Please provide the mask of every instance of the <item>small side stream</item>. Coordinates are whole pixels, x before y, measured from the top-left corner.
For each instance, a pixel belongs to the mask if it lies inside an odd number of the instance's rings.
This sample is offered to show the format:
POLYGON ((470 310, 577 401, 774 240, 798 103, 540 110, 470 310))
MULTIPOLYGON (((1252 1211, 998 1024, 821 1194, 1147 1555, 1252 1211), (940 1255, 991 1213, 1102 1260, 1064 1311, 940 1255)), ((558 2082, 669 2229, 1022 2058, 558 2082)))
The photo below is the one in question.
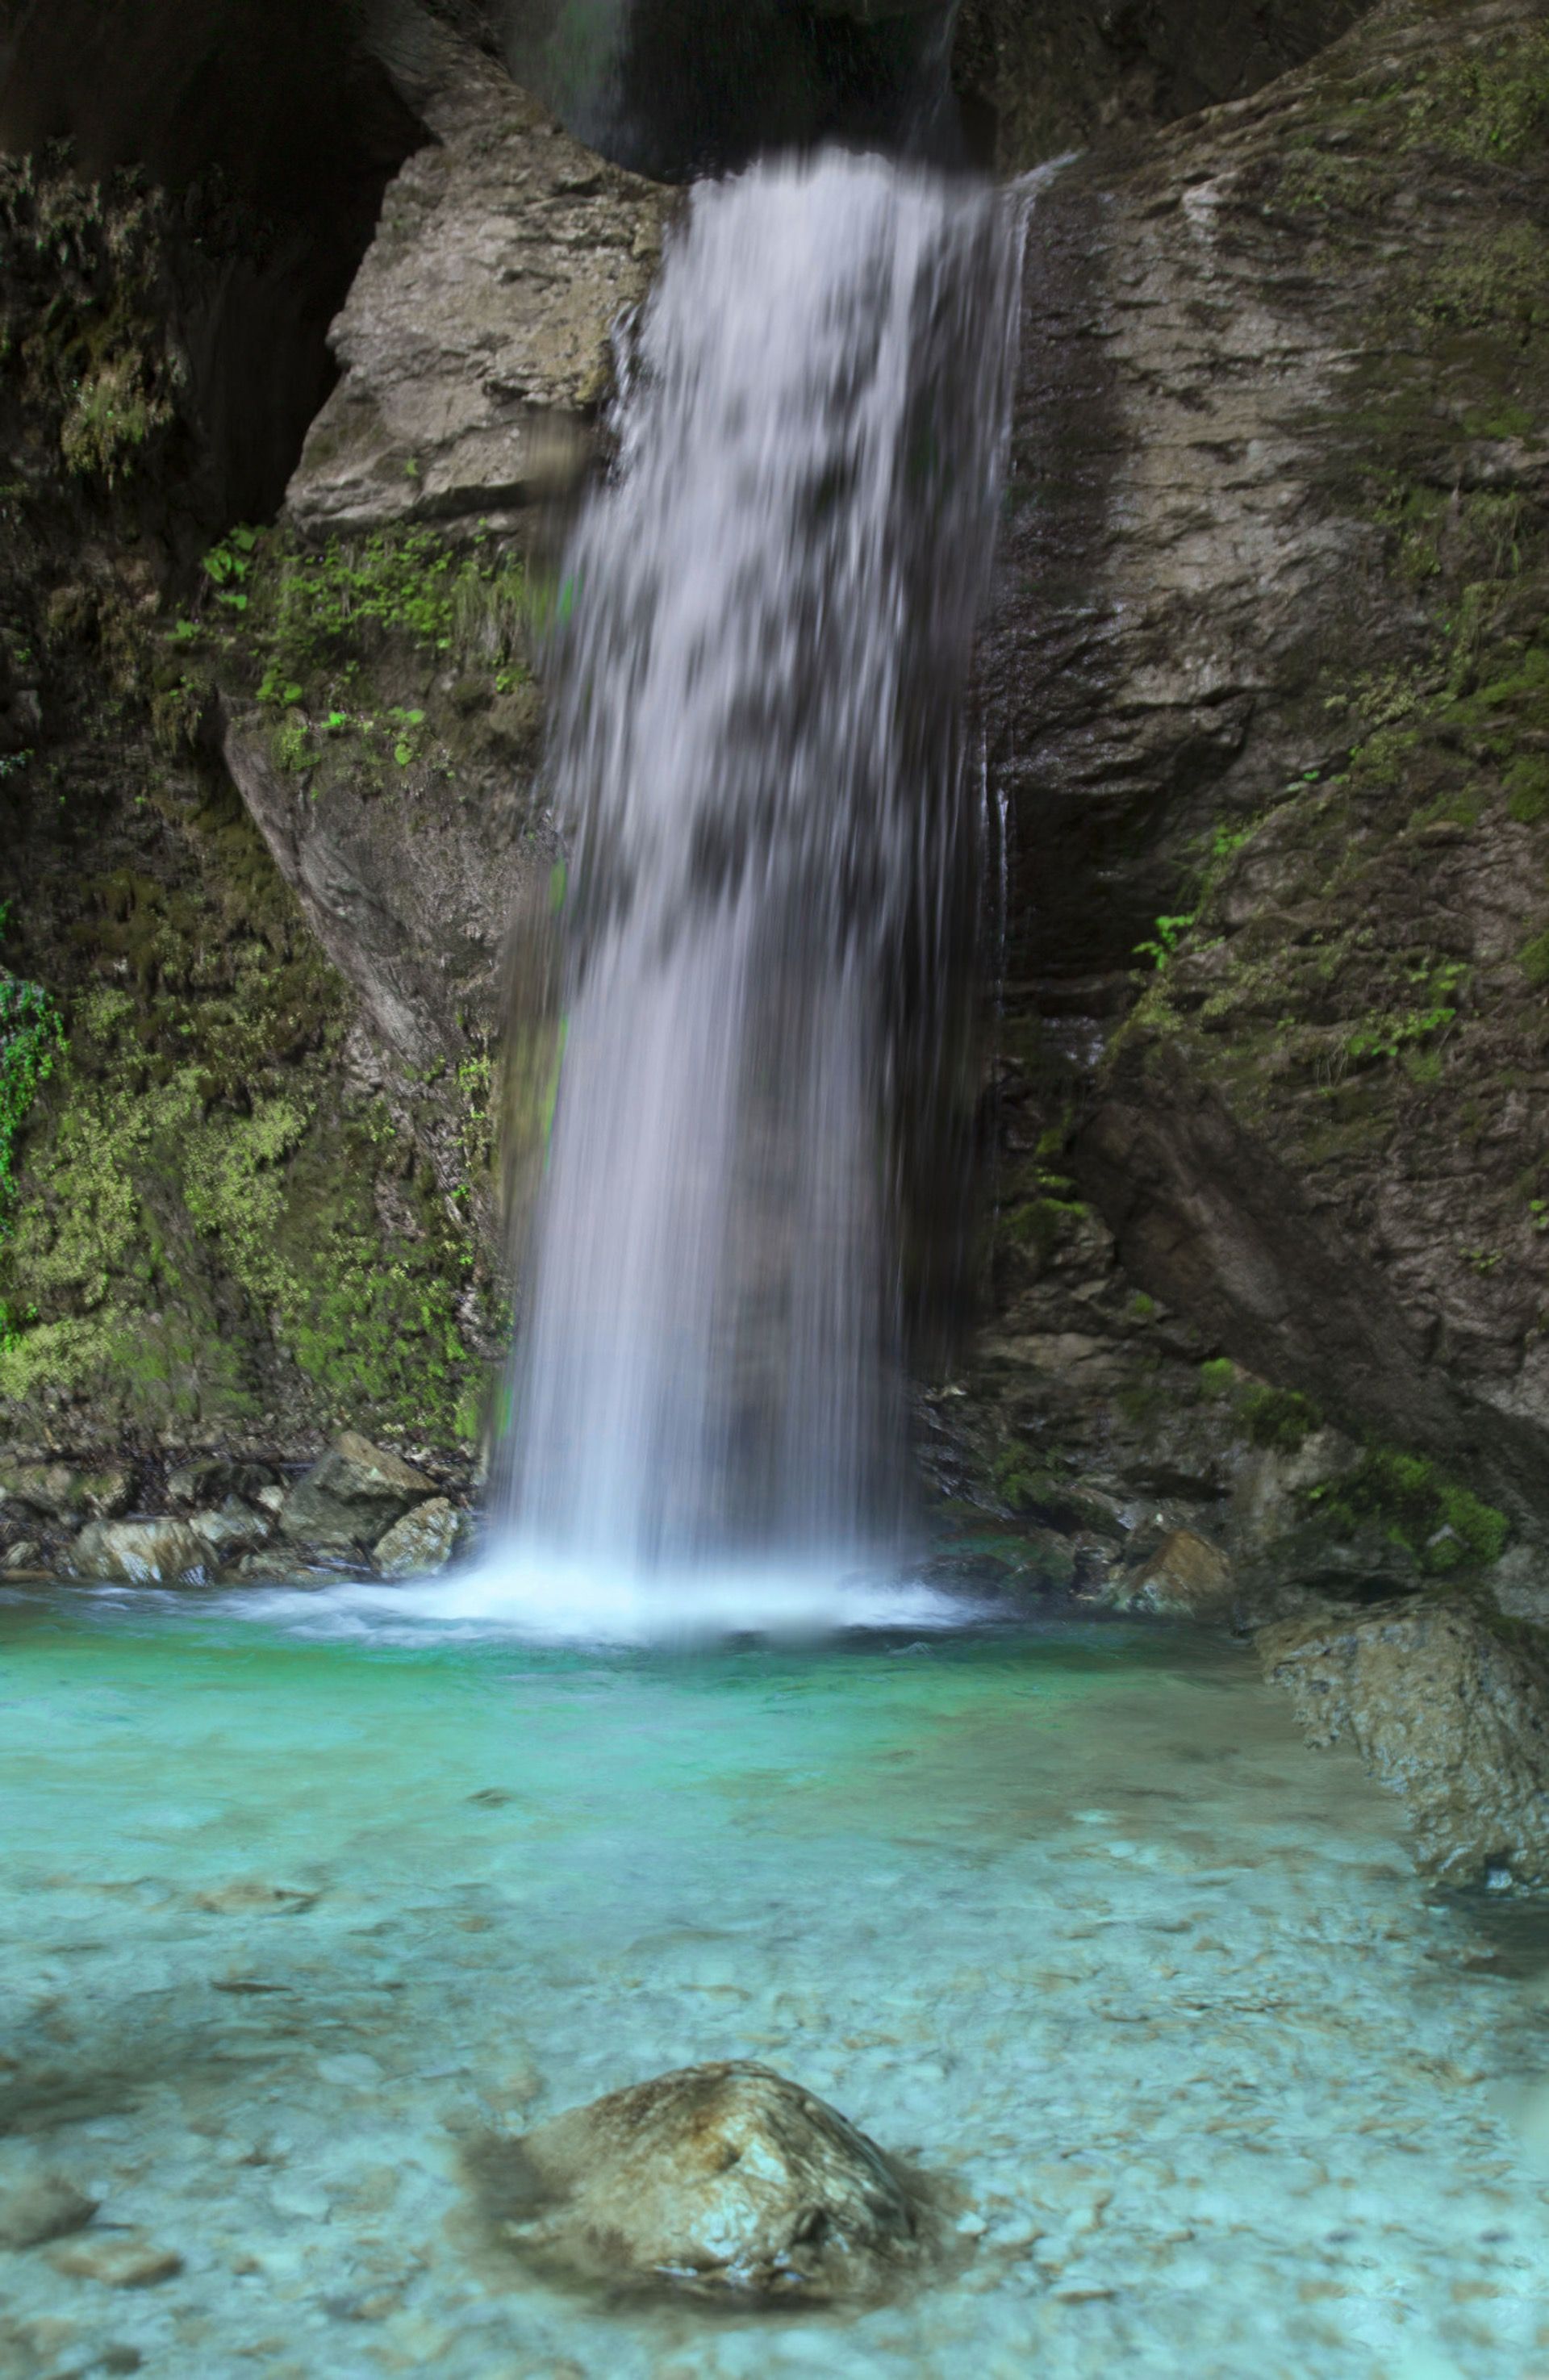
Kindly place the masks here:
POLYGON ((0 1603, 0 2195, 47 2173, 103 2202, 76 2238, 0 2256, 0 2371, 22 2380, 103 2371, 317 2380, 414 2372, 446 2380, 720 2380, 720 2375, 1172 2375, 1337 2380, 1519 2380, 1549 2362, 1549 2123, 1539 2166, 1526 2084, 1549 1995, 1549 1937, 1434 1902, 1409 1864, 1396 1810, 1343 1755, 1310 1755, 1242 1655, 1216 1642, 1091 1625, 853 1635, 801 1650, 744 1642, 695 1654, 560 1647, 371 1621, 333 1635, 326 1597, 289 1630, 233 1600, 87 1597, 77 1589, 0 1603), (732 2055, 768 2059, 957 2189, 965 2210, 962 2270, 911 2300, 860 2313, 713 2318, 688 2302, 645 2312, 551 2292, 490 2254, 462 2184, 465 2143, 683 2062, 732 2055), (138 2288, 100 2277, 127 2238, 181 2268, 138 2288))

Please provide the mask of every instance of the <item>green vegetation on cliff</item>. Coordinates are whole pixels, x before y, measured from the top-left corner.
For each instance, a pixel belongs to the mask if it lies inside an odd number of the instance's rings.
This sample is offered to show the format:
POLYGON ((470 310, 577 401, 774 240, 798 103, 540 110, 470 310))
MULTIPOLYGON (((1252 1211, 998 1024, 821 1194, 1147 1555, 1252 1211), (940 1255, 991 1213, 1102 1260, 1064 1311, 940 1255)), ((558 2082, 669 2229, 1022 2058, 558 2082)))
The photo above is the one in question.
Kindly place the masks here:
MULTIPOLYGON (((248 531, 217 535, 173 292, 202 288, 212 262, 153 193, 78 181, 59 158, 0 166, 0 690, 7 817, 0 893, 10 913, 0 1004, 0 1427, 13 1439, 223 1436, 294 1446, 343 1420, 448 1440, 473 1434, 497 1322, 488 1264, 468 1217, 443 1189, 430 1153, 454 1081, 437 1108, 351 1054, 358 1040, 357 997, 329 964, 208 742, 216 621, 298 637, 310 591, 238 605, 247 573, 209 576, 198 622, 180 631, 202 551, 260 558, 280 541, 248 531)), ((456 577, 420 552, 366 560, 413 601, 414 583, 456 577)), ((321 625, 336 657, 359 588, 327 558, 342 617, 321 625)), ((275 582, 304 582, 299 556, 275 582)))

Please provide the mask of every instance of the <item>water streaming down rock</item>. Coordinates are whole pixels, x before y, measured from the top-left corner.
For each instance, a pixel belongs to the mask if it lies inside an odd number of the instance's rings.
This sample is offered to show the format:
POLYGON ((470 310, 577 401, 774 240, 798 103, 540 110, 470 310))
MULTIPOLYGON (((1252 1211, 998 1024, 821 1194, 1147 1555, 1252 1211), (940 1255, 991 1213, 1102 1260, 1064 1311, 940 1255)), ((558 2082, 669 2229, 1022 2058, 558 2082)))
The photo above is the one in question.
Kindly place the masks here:
POLYGON ((551 772, 572 853, 562 1070, 516 1363, 509 1500, 523 1539, 552 1555, 638 1566, 745 1552, 853 1555, 886 1540, 901 1509, 902 1223, 912 1154, 949 1133, 966 1052, 954 989, 977 907, 977 801, 960 756, 960 696, 994 531, 1015 295, 1012 228, 987 191, 836 153, 697 187, 633 344, 615 474, 580 524, 567 565, 575 609, 562 640, 551 772))

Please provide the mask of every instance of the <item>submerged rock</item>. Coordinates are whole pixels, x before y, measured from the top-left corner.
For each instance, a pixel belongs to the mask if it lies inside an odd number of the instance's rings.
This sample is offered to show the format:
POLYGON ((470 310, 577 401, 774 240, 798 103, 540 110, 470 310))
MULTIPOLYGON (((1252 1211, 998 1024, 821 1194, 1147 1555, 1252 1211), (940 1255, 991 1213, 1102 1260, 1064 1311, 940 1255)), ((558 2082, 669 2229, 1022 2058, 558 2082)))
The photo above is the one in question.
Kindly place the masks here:
POLYGON ((1326 1609, 1263 1629, 1256 1642, 1269 1680, 1290 1692, 1298 1718, 1314 1745, 1351 1740, 1374 1775, 1407 1803, 1422 1864, 1456 1883, 1478 1881, 1494 1873, 1532 1885, 1549 1882, 1549 1668, 1531 1631, 1491 1621, 1467 1602, 1430 1596, 1355 1614, 1326 1609))
POLYGON ((338 1551, 372 1547, 408 1510, 437 1496, 435 1483, 398 1455, 375 1446, 356 1432, 345 1431, 333 1448, 286 1496, 279 1515, 282 1533, 294 1542, 338 1551))
POLYGON ((134 2230, 104 2233, 69 2241, 50 2251, 49 2261, 64 2277, 93 2280, 111 2288, 138 2289, 151 2287, 177 2276, 184 2266, 180 2252, 159 2245, 134 2230))
POLYGON ((98 2203, 60 2176, 42 2174, 0 2195, 0 2247, 21 2252, 67 2236, 84 2228, 96 2212, 98 2203))
POLYGON ((381 1574, 393 1578, 436 1574, 446 1568, 455 1551, 461 1524, 459 1513, 446 1498, 433 1498, 405 1515, 390 1528, 375 1548, 375 1559, 381 1574))
POLYGON ((656 2283, 749 2298, 875 2296, 923 2252, 921 2211, 885 2153, 826 2103, 759 2063, 730 2060, 690 2067, 618 2092, 559 2117, 490 2153, 486 2189, 503 2235, 524 2253, 576 2277, 617 2286, 656 2283))
POLYGON ((189 1524, 176 1519, 101 1522, 91 1524, 77 1538, 67 1560, 69 1572, 77 1578, 145 1585, 200 1583, 217 1564, 209 1542, 189 1524))

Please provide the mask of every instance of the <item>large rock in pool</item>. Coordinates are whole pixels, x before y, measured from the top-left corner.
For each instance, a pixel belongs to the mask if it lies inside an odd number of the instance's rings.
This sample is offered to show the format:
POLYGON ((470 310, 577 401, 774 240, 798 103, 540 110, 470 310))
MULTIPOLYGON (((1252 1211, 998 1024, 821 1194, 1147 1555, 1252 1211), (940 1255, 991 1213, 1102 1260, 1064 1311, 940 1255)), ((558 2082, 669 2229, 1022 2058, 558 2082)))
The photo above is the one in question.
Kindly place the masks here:
POLYGON ((293 1542, 345 1552, 372 1548, 406 1512, 437 1496, 436 1483, 395 1453, 373 1445, 357 1433, 345 1430, 329 1451, 287 1495, 279 1518, 282 1534, 293 1542))
POLYGON ((1351 1740, 1378 1780, 1404 1798, 1413 1826, 1417 1853, 1423 1866, 1452 1882, 1549 1883, 1549 1667, 1533 1633, 1482 1613, 1462 1599, 1442 1596, 1386 1604, 1361 1612, 1323 1610, 1262 1630, 1256 1641, 1269 1681, 1289 1689, 1305 1730, 1315 1744, 1351 1740))
POLYGON ((68 1573, 79 1579, 151 1586, 203 1584, 221 1557, 193 1525, 179 1519, 92 1523, 78 1536, 67 1560, 68 1573))
POLYGON ((884 2153, 831 2107, 759 2063, 736 2061, 693 2066, 623 2090, 492 2148, 485 2183, 501 2232, 524 2256, 575 2278, 618 2286, 667 2285, 716 2296, 787 2299, 875 2296, 889 2288, 923 2252, 923 2218, 918 2200, 884 2153))

